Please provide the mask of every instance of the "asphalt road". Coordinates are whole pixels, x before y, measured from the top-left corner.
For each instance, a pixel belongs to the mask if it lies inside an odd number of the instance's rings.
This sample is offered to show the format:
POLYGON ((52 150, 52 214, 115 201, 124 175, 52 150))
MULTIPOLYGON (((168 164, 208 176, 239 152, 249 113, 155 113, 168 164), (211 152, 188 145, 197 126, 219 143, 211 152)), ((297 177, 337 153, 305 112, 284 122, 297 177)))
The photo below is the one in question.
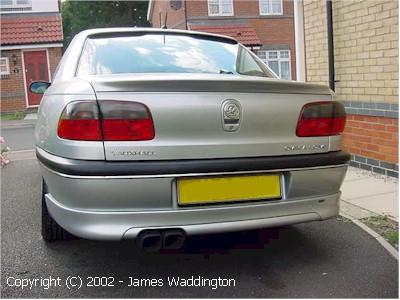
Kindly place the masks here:
POLYGON ((5 145, 10 147, 12 151, 27 150, 35 148, 34 131, 34 125, 27 125, 23 127, 6 127, 1 128, 1 135, 7 140, 5 145))
POLYGON ((342 298, 383 297, 398 298, 398 263, 373 238, 351 223, 335 220, 297 225, 284 228, 220 235, 196 237, 189 240, 184 251, 152 254, 140 253, 131 242, 101 242, 78 240, 48 244, 44 243, 40 236, 40 178, 37 161, 33 160, 14 161, 2 170, 1 229, 2 237, 1 254, 1 298, 26 297, 34 298, 73 297, 237 297, 283 297, 322 298, 329 297, 342 298), (194 277, 234 279, 229 287, 183 287, 169 286, 168 277, 194 277), (23 289, 11 286, 25 279, 47 279, 51 276, 55 279, 59 277, 58 286, 45 289, 36 281, 39 286, 23 289), (129 286, 130 277, 139 279, 156 279, 163 286, 149 287, 129 286), (104 284, 114 280, 114 287, 87 287, 88 277, 107 276, 104 284), (69 276, 80 276, 84 284, 79 290, 66 288, 65 281, 69 276))

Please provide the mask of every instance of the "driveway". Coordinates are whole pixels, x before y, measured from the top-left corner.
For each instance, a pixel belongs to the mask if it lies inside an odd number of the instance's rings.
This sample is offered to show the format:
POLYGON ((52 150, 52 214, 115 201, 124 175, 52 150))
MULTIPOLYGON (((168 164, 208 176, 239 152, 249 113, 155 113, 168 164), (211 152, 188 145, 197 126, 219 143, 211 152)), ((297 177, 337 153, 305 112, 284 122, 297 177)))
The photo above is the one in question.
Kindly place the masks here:
POLYGON ((398 262, 369 235, 351 223, 332 219, 328 221, 303 224, 284 228, 189 238, 186 249, 179 252, 168 252, 153 254, 142 253, 136 250, 132 242, 101 242, 78 240, 48 244, 44 243, 40 236, 40 178, 37 161, 33 159, 15 160, 2 170, 1 211, 2 215, 1 222, 2 243, 1 248, 1 293, 4 298, 25 297, 65 298, 72 297, 197 297, 285 297, 319 298, 332 297, 341 298, 347 297, 398 298, 398 262), (168 279, 179 277, 187 278, 211 279, 215 278, 232 279, 230 287, 186 287, 169 286, 168 279), (110 277, 114 282, 114 287, 88 287, 89 277, 110 277), (76 277, 71 283, 78 282, 78 275, 84 283, 80 289, 67 289, 65 282, 69 275, 76 277), (134 279, 142 281, 142 285, 150 282, 143 279, 157 279, 157 286, 128 286, 134 279), (22 289, 13 285, 30 278, 36 285, 22 289), (46 289, 42 286, 52 276, 53 287, 46 289))

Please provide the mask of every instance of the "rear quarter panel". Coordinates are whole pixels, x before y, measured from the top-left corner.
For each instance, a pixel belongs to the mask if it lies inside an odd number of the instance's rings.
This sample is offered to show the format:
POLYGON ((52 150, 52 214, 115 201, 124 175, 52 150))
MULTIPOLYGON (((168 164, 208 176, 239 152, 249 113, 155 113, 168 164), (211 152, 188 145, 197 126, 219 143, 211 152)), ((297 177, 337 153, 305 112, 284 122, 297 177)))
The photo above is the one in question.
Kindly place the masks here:
POLYGON ((96 101, 95 95, 89 83, 82 80, 61 81, 55 83, 47 90, 42 99, 38 112, 38 120, 35 129, 36 146, 50 153, 63 157, 70 158, 94 160, 104 160, 103 142, 89 141, 74 141, 59 138, 57 134, 58 122, 63 110, 68 103, 79 100, 91 100, 96 101))

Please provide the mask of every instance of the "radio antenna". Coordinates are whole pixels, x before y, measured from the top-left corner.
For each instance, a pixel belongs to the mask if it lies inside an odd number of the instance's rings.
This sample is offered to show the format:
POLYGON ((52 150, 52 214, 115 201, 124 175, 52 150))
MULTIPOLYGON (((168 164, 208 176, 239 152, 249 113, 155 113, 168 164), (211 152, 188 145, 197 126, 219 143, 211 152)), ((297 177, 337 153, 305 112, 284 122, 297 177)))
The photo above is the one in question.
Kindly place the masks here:
POLYGON ((166 11, 165 15, 164 24, 162 27, 162 29, 167 29, 167 20, 168 14, 166 11))

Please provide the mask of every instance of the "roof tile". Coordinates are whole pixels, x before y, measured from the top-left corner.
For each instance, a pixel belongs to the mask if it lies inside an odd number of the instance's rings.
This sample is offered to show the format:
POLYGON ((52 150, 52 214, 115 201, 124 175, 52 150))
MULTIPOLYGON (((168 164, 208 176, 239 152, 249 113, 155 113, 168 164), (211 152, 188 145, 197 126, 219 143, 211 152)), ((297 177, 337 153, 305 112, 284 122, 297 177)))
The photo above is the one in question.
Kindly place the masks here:
POLYGON ((225 26, 203 26, 191 25, 190 28, 192 30, 200 31, 217 34, 229 36, 235 39, 246 46, 260 46, 262 45, 261 41, 256 32, 254 28, 248 25, 239 25, 231 26, 233 25, 225 26))
POLYGON ((31 16, 23 15, 13 17, 1 18, 1 45, 12 45, 41 43, 62 42, 63 38, 62 24, 60 15, 44 16, 31 16))

